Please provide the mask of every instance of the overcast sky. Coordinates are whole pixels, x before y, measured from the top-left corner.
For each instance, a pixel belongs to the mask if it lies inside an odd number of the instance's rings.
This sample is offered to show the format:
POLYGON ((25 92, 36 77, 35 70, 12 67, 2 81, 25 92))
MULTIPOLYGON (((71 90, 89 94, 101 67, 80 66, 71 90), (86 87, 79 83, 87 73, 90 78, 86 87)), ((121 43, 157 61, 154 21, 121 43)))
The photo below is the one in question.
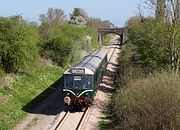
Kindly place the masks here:
POLYGON ((63 9, 66 15, 69 17, 69 14, 72 13, 73 9, 77 7, 80 8, 84 9, 84 10, 88 15, 90 17, 94 17, 99 18, 103 20, 109 20, 117 26, 121 27, 125 25, 124 24, 130 17, 138 14, 138 6, 140 3, 143 4, 145 0, 0 0, 1 1, 0 8, 0 16, 22 15, 25 20, 39 22, 39 14, 46 13, 48 8, 50 7, 63 9))

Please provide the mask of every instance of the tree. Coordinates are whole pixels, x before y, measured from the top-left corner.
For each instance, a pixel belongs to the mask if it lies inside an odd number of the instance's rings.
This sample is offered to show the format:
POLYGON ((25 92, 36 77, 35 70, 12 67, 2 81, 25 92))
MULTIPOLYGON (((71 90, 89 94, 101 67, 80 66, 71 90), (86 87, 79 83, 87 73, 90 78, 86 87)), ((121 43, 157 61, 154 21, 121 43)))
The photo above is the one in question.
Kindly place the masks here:
POLYGON ((155 6, 156 17, 160 22, 164 22, 168 23, 169 41, 170 46, 171 44, 171 65, 173 70, 179 70, 179 53, 180 53, 178 48, 180 39, 180 0, 147 0, 150 2, 151 6, 155 6))
POLYGON ((167 0, 147 0, 146 4, 147 2, 148 6, 152 7, 150 8, 153 9, 155 12, 155 16, 157 20, 165 20, 166 12, 166 6, 165 1, 167 0))
POLYGON ((69 23, 74 24, 81 26, 86 26, 87 21, 86 20, 84 17, 80 16, 73 16, 73 18, 72 16, 69 22, 69 23))
POLYGON ((70 14, 70 18, 73 14, 73 16, 78 16, 76 17, 81 16, 86 19, 88 18, 87 13, 81 8, 74 8, 73 12, 74 13, 70 14))
POLYGON ((171 58, 172 56, 171 61, 172 67, 175 71, 176 68, 176 73, 179 69, 179 53, 180 53, 179 49, 180 43, 179 44, 180 40, 180 0, 168 0, 167 3, 167 7, 168 21, 170 21, 169 32, 170 37, 171 51, 171 58))
POLYGON ((61 66, 63 67, 66 63, 68 58, 68 57, 72 50, 72 44, 70 40, 66 37, 55 37, 51 39, 43 45, 44 52, 43 52, 45 57, 48 58, 52 59, 55 63, 57 63, 61 66))
POLYGON ((141 22, 142 18, 141 16, 134 16, 130 18, 125 24, 125 26, 129 29, 137 25, 141 22))
POLYGON ((65 15, 63 10, 62 9, 54 8, 56 9, 52 8, 49 8, 46 14, 40 14, 39 18, 41 22, 41 23, 56 24, 62 24, 66 22, 66 15, 65 15))
POLYGON ((70 14, 70 19, 69 23, 74 24, 81 26, 86 26, 87 22, 87 14, 85 13, 83 9, 79 8, 74 8, 73 12, 74 13, 70 14))
POLYGON ((156 19, 149 17, 150 18, 145 18, 143 22, 139 20, 135 22, 134 26, 128 27, 128 40, 131 44, 136 45, 137 51, 139 55, 140 53, 140 59, 138 60, 142 61, 142 65, 149 69, 149 71, 152 71, 156 69, 165 68, 170 64, 171 54, 171 47, 169 43, 169 39, 168 24, 166 23, 157 22, 156 19))
POLYGON ((104 22, 103 20, 104 27, 109 28, 113 28, 114 26, 114 25, 111 21, 107 20, 105 20, 104 22))
POLYGON ((46 42, 50 39, 49 38, 53 37, 54 33, 54 29, 59 28, 66 23, 66 15, 65 15, 63 10, 62 9, 54 8, 56 9, 52 8, 49 8, 46 14, 42 14, 39 16, 40 22, 41 20, 41 24, 39 28, 39 35, 40 33, 42 43, 46 42))
POLYGON ((37 63, 38 57, 38 47, 37 45, 38 41, 38 37, 37 28, 33 25, 28 23, 24 20, 23 20, 21 16, 12 16, 14 17, 6 18, 1 17, 0 20, 0 64, 6 73, 9 73, 16 72, 24 70, 24 71, 31 67, 35 67, 33 66, 37 63))
POLYGON ((87 27, 88 27, 92 29, 96 32, 97 32, 98 28, 100 28, 104 27, 104 24, 102 20, 98 18, 90 17, 89 17, 87 21, 87 27))
POLYGON ((161 20, 165 20, 165 0, 157 0, 156 13, 156 18, 161 20))

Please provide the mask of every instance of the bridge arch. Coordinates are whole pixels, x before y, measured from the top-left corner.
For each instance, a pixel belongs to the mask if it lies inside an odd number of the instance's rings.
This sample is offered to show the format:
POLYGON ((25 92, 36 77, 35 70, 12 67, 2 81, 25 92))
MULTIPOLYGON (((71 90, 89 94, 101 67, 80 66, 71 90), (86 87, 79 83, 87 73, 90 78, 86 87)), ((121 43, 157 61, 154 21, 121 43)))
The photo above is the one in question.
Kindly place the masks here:
POLYGON ((116 34, 120 36, 120 39, 121 45, 124 41, 124 36, 125 28, 99 28, 98 31, 98 40, 99 44, 103 44, 104 42, 103 43, 104 37, 104 36, 111 33, 116 34))

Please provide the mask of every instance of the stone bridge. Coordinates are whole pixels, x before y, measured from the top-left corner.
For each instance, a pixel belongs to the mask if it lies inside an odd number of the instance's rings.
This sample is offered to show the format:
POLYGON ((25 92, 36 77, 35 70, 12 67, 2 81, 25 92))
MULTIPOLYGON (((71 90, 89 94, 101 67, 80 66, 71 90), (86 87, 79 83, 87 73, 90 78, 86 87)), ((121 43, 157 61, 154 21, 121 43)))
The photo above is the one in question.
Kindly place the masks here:
POLYGON ((104 38, 104 36, 111 33, 116 34, 120 36, 120 43, 122 44, 124 41, 124 36, 125 28, 99 28, 98 31, 98 42, 101 44, 105 43, 103 42, 104 38))

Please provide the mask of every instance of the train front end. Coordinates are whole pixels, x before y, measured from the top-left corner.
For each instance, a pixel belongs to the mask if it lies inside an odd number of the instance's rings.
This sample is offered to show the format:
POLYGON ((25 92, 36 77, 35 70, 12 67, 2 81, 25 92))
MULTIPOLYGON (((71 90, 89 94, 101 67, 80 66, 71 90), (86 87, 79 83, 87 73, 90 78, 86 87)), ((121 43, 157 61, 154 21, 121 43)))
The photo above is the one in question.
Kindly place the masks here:
POLYGON ((88 106, 93 103, 94 91, 93 74, 91 71, 85 68, 79 67, 70 68, 70 69, 64 73, 64 86, 63 90, 64 100, 65 104, 66 104, 71 108, 73 108, 75 106, 87 107, 88 106))

